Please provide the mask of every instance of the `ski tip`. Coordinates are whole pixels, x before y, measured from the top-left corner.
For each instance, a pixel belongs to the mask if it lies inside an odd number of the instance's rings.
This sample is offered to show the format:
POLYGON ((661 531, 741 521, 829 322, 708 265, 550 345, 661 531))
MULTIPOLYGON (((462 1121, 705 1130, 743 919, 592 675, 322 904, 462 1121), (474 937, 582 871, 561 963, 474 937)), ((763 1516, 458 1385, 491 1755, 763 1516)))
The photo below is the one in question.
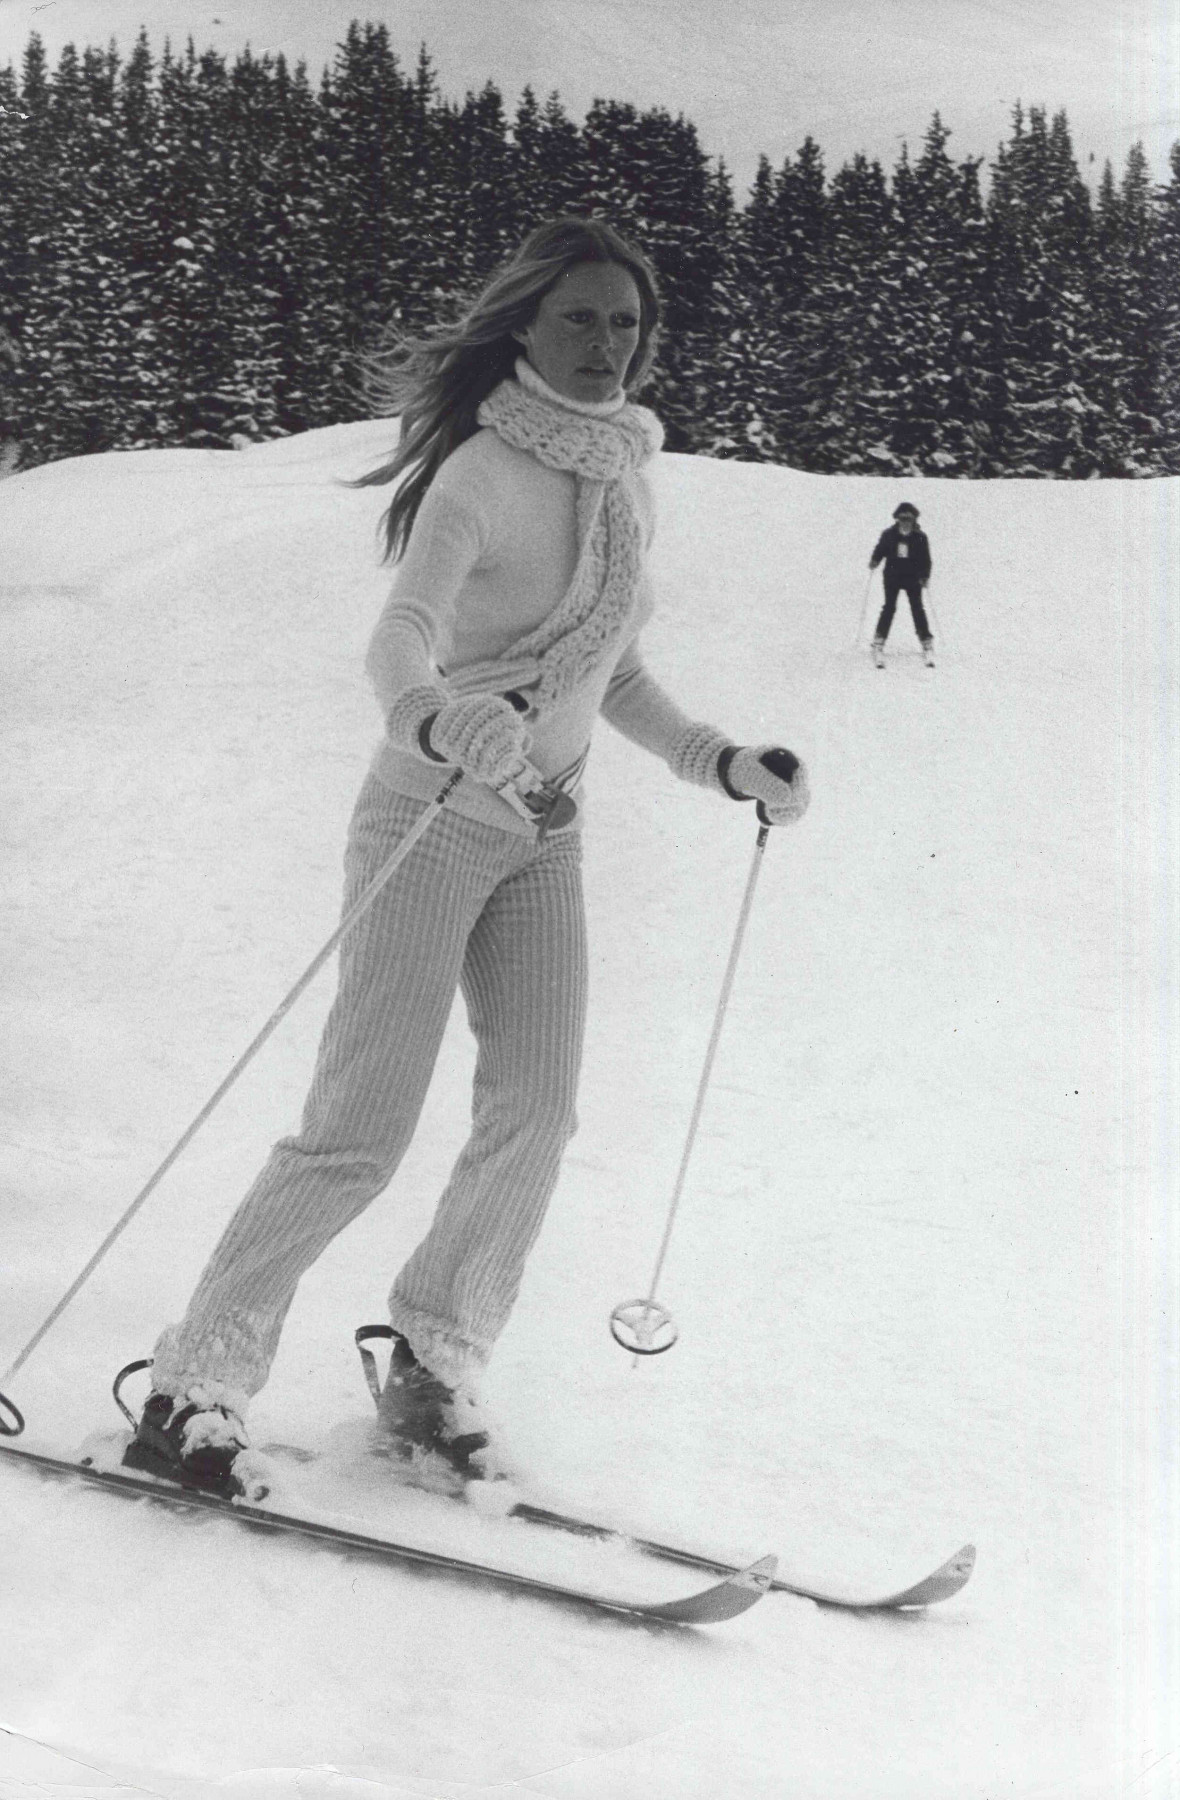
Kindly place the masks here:
POLYGON ((914 1606, 929 1604, 952 1597, 966 1585, 974 1570, 976 1559, 976 1547, 968 1542, 927 1579, 915 1586, 898 1604, 914 1606))
POLYGON ((696 1625, 717 1623, 739 1616, 758 1602, 771 1588, 777 1569, 777 1557, 768 1555, 734 1573, 718 1583, 682 1600, 642 1607, 645 1616, 666 1622, 696 1625))
POLYGON ((923 1607, 951 1598, 967 1584, 973 1572, 976 1559, 976 1547, 972 1544, 965 1544, 956 1553, 924 1580, 878 1604, 895 1609, 923 1607))

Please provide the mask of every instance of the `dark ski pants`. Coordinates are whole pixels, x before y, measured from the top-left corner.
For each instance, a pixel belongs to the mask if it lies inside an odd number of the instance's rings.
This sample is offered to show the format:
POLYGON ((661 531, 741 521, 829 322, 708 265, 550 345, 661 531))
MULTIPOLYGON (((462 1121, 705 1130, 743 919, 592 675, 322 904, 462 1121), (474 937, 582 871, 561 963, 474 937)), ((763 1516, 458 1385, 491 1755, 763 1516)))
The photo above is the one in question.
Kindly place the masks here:
POLYGON ((922 645, 931 641, 932 637, 922 599, 922 586, 918 581, 905 582, 891 579, 887 574, 884 578, 885 602, 879 617, 876 629, 877 639, 883 642, 887 639, 894 619, 899 593, 904 590, 909 601, 916 633, 922 645))

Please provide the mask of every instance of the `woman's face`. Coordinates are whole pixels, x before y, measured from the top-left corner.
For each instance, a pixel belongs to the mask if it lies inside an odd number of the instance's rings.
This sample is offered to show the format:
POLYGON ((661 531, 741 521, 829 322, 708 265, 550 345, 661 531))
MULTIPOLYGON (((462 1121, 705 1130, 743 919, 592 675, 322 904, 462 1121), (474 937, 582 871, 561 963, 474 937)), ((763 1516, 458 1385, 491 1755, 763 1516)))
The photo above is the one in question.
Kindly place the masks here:
POLYGON ((640 297, 636 281, 624 267, 611 263, 578 263, 568 270, 542 298, 533 322, 515 335, 534 369, 554 390, 566 398, 582 401, 605 401, 617 396, 639 343, 641 318, 640 297))

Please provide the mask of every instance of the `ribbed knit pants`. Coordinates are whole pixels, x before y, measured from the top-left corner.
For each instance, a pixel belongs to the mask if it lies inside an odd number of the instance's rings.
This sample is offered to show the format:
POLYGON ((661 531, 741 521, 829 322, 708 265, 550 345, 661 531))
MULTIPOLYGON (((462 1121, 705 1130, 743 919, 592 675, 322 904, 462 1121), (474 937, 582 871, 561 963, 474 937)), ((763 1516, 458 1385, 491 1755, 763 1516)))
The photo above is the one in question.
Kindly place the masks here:
MULTIPOLYGON (((576 1126, 575 1101, 585 1020, 586 960, 580 833, 569 831, 538 841, 442 811, 341 946, 339 990, 327 1022, 299 1134, 281 1141, 232 1218, 200 1279, 181 1324, 166 1329, 155 1349, 153 1385, 177 1396, 197 1388, 240 1404, 264 1385, 298 1281, 337 1234, 385 1188, 412 1139, 458 984, 477 1045, 471 1132, 426 1235, 396 1278, 390 1297, 390 1320, 428 1367, 451 1385, 470 1386, 509 1315, 558 1174, 561 1154, 576 1126)), ((357 802, 346 852, 346 909, 353 904, 421 811, 423 802, 396 794, 370 775, 357 802)))

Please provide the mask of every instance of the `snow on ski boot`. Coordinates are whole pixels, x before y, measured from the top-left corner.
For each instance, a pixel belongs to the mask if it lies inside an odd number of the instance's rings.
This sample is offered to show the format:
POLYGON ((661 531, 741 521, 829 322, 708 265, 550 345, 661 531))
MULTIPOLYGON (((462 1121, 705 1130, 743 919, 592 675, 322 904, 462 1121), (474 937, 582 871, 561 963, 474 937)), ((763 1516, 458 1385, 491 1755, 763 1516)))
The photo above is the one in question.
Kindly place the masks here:
POLYGON ((935 666, 934 657, 933 639, 926 639, 923 643, 922 648, 925 666, 932 669, 935 666))
POLYGON ((480 1427, 474 1403, 449 1387, 417 1360, 406 1338, 394 1332, 389 1369, 377 1405, 378 1431, 388 1442, 389 1449, 403 1462, 411 1463, 428 1476, 430 1465, 464 1481, 484 1480, 487 1474, 481 1459, 489 1444, 488 1433, 480 1427))
POLYGON ((881 638, 873 638, 871 646, 871 650, 875 666, 879 669, 885 669, 884 642, 881 638))
POLYGON ((267 1489, 237 1465, 249 1442, 243 1422, 229 1407, 186 1396, 176 1397, 153 1391, 147 1399, 134 1436, 124 1452, 122 1465, 227 1498, 262 1498, 267 1489))

